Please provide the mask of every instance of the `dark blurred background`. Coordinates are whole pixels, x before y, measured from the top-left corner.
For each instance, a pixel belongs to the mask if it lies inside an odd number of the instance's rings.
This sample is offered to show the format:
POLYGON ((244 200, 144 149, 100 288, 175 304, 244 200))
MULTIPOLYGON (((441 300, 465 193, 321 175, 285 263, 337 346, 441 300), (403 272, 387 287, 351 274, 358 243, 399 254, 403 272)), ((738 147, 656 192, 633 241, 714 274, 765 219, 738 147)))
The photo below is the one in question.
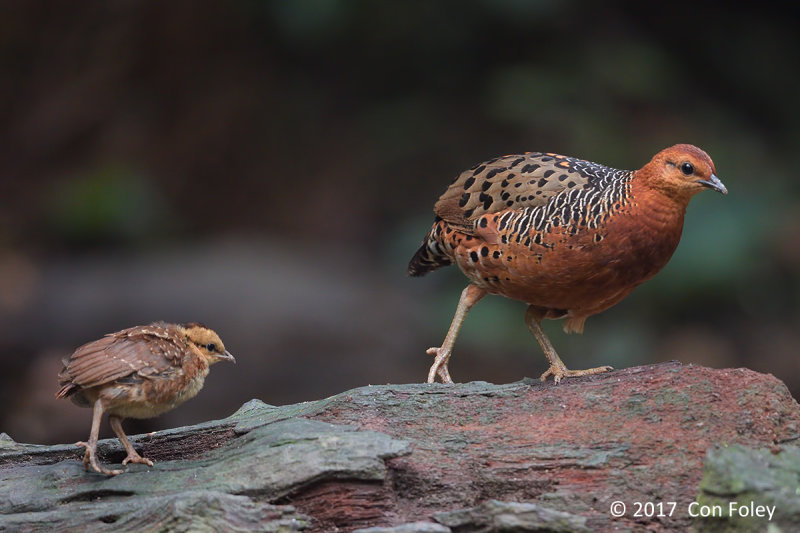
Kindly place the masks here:
MULTIPOLYGON (((69 442, 87 437, 91 413, 54 398, 60 361, 78 345, 112 331, 156 320, 205 322, 218 331, 239 364, 216 366, 198 398, 155 420, 125 423, 134 433, 226 416, 251 397, 275 404, 317 399, 361 385, 423 381, 432 360, 424 351, 442 341, 466 279, 454 267, 417 280, 406 277, 406 265, 432 221, 432 204, 455 175, 485 158, 525 151, 553 151, 623 168, 638 168, 660 149, 679 142, 697 144, 711 155, 730 195, 702 193, 689 206, 682 244, 665 270, 611 310, 589 320, 583 336, 562 335, 559 321, 545 324, 568 367, 637 365, 672 359, 720 368, 744 366, 780 377, 797 397, 800 392, 800 275, 800 126, 798 12, 789 2, 777 9, 767 3, 492 1, 358 1, 212 2, 0 2, 0 429, 19 442, 69 442)), ((494 297, 483 300, 468 317, 450 368, 456 381, 510 382, 542 373, 546 360, 523 324, 524 304, 494 297)))

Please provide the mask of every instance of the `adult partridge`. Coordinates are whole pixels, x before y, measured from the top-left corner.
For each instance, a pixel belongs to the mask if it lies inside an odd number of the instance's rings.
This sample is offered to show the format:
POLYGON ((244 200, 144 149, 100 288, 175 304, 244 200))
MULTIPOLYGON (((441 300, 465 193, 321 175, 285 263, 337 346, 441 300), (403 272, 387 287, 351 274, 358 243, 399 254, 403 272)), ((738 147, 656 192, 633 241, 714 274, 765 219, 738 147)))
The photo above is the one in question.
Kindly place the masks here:
POLYGON ((100 421, 104 413, 108 413, 110 425, 127 452, 123 465, 131 462, 153 465, 152 461, 138 454, 123 431, 121 423, 124 418, 150 418, 170 410, 195 396, 202 388, 210 366, 220 361, 236 362, 215 332, 205 326, 195 323, 181 325, 159 322, 144 326, 139 326, 122 330, 81 346, 64 363, 64 367, 59 374, 60 389, 56 398, 68 398, 81 407, 93 407, 93 417, 89 441, 75 443, 86 449, 83 460, 85 468, 108 475, 118 475, 123 471, 108 469, 98 464, 96 453, 100 421))
POLYGON ((453 383, 447 368, 455 340, 468 310, 487 294, 498 294, 528 303, 525 320, 551 365, 540 379, 552 375, 556 383, 565 378, 611 371, 609 365, 585 370, 569 370, 561 360, 541 327, 541 320, 565 318, 564 331, 582 333, 586 318, 613 306, 664 267, 680 242, 686 208, 693 195, 707 188, 727 195, 727 189, 717 177, 713 162, 703 150, 689 144, 679 144, 658 152, 643 168, 633 171, 620 170, 572 157, 537 152, 499 157, 479 164, 457 176, 435 205, 435 222, 407 267, 410 276, 419 276, 455 262, 471 282, 462 293, 453 321, 441 347, 430 348, 427 353, 436 357, 426 380, 433 383, 437 375, 444 383, 453 383))

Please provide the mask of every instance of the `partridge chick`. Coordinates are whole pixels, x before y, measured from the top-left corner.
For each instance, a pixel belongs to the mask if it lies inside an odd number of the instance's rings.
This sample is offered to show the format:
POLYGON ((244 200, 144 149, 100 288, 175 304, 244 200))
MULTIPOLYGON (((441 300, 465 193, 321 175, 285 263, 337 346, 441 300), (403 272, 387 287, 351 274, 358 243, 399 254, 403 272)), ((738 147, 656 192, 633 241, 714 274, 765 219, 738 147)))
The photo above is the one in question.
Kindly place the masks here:
POLYGON ((498 294, 528 303, 525 320, 551 365, 541 377, 542 381, 552 374, 556 383, 565 377, 594 374, 612 370, 609 366, 580 370, 567 370, 540 325, 543 319, 565 318, 564 331, 582 333, 586 318, 609 308, 663 268, 680 242, 685 211, 692 196, 706 188, 727 194, 708 154, 693 145, 679 144, 659 152, 641 169, 634 171, 617 170, 595 163, 551 153, 530 153, 493 158, 458 175, 434 206, 436 220, 409 264, 408 273, 418 277, 454 262, 471 282, 461 295, 452 324, 441 347, 430 348, 427 353, 436 357, 426 380, 433 383, 437 375, 444 383, 452 383, 447 365, 458 333, 468 310, 487 294, 498 294))
POLYGON ((121 423, 124 418, 150 418, 170 410, 195 396, 202 388, 210 366, 219 361, 235 361, 215 332, 205 326, 195 323, 180 325, 157 322, 152 324, 125 329, 79 347, 64 363, 64 367, 59 374, 60 389, 56 398, 69 397, 77 406, 94 408, 89 441, 75 443, 86 449, 83 460, 85 468, 108 475, 118 475, 123 471, 107 469, 98 464, 96 450, 100 422, 103 414, 108 412, 110 425, 127 452, 123 465, 130 462, 153 465, 152 461, 138 454, 123 431, 121 423))

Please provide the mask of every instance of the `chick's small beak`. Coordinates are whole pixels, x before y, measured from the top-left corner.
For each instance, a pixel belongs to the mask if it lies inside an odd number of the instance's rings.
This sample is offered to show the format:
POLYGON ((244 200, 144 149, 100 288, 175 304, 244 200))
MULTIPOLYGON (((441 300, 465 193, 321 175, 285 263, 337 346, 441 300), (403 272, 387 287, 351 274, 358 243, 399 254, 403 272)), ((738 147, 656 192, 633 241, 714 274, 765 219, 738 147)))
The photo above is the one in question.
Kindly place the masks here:
POLYGON ((235 364, 236 362, 234 356, 227 350, 219 357, 224 360, 228 360, 235 364))
POLYGON ((712 174, 708 180, 698 180, 698 182, 704 186, 726 195, 728 193, 727 189, 723 183, 719 179, 716 175, 712 174))

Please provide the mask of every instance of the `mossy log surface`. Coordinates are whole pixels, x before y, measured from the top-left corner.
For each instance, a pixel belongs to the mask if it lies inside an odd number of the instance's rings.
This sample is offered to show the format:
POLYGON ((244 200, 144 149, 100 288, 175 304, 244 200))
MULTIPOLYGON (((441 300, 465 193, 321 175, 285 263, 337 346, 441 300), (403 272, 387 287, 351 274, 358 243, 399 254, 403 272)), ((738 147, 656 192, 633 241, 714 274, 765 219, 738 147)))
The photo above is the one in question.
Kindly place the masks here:
MULTIPOLYGON (((557 531, 761 531, 771 524, 787 531, 800 531, 800 449, 794 445, 800 434, 800 407, 777 378, 743 369, 716 370, 673 362, 566 380, 558 386, 529 379, 503 386, 479 382, 454 385, 424 384, 367 386, 318 401, 278 407, 252 400, 226 419, 131 438, 135 445, 156 466, 130 465, 124 474, 111 478, 83 470, 81 449, 68 445, 42 446, 18 443, 0 433, 0 531, 345 531, 398 532, 557 531), (689 504, 727 507, 730 501, 775 507, 773 519, 737 516, 690 517, 689 504), (626 504, 626 512, 617 518, 609 511, 616 500, 626 504)), ((103 463, 116 464, 125 456, 117 440, 102 440, 98 448, 103 463)))

